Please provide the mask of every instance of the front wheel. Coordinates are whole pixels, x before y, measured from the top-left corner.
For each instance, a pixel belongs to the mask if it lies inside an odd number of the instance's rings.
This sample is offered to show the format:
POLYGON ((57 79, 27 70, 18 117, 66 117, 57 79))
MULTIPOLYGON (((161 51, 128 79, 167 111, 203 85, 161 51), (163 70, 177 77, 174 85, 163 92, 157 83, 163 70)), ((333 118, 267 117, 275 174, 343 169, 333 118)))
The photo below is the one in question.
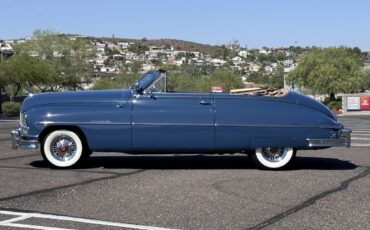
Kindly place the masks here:
POLYGON ((41 152, 44 159, 48 161, 51 165, 55 167, 62 168, 70 167, 78 163, 82 157, 83 149, 83 145, 81 140, 79 136, 74 132, 67 130, 57 130, 52 132, 45 138, 41 147, 41 152))
POLYGON ((291 163, 294 159, 296 154, 295 150, 292 148, 286 147, 284 148, 257 148, 253 157, 254 160, 260 167, 268 169, 277 169, 285 167, 291 163))

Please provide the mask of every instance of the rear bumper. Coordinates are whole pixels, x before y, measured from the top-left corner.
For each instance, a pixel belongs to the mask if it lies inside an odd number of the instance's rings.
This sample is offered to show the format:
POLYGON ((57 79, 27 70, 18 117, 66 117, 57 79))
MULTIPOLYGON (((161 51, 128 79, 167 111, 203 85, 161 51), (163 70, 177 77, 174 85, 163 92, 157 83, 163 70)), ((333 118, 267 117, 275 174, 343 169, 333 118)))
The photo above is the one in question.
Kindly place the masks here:
POLYGON ((316 147, 350 147, 351 143, 351 132, 353 132, 349 129, 342 129, 341 132, 341 136, 336 138, 326 139, 307 139, 308 145, 308 146, 313 148, 316 147))
POLYGON ((30 149, 37 149, 39 145, 39 142, 37 138, 30 137, 21 135, 21 128, 16 128, 18 129, 13 129, 10 134, 11 134, 12 138, 12 148, 15 149, 19 148, 30 149))

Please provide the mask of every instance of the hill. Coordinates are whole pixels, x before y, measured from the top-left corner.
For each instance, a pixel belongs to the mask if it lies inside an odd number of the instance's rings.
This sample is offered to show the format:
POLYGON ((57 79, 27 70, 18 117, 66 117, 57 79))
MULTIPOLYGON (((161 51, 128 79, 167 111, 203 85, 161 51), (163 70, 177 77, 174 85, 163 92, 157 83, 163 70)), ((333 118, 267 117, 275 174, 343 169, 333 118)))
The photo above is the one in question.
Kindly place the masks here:
POLYGON ((222 46, 216 46, 187 41, 175 39, 145 39, 147 38, 139 39, 116 38, 111 38, 103 37, 101 38, 94 38, 97 40, 115 42, 133 42, 138 45, 141 46, 170 46, 174 47, 175 50, 196 51, 213 56, 218 53, 222 51, 222 46))

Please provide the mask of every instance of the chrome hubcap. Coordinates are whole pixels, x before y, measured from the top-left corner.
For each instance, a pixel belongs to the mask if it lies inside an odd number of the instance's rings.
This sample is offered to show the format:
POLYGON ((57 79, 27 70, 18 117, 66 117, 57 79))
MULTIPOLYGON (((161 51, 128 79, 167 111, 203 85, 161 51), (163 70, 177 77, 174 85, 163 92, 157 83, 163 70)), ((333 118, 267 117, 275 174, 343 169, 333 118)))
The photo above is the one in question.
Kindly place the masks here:
POLYGON ((67 136, 60 136, 55 138, 54 138, 52 142, 51 143, 51 149, 52 156, 56 159, 60 161, 68 161, 72 159, 76 154, 76 144, 73 140, 73 139, 67 136))
POLYGON ((283 148, 262 148, 262 154, 265 159, 271 162, 278 162, 284 159, 287 153, 287 150, 283 148))

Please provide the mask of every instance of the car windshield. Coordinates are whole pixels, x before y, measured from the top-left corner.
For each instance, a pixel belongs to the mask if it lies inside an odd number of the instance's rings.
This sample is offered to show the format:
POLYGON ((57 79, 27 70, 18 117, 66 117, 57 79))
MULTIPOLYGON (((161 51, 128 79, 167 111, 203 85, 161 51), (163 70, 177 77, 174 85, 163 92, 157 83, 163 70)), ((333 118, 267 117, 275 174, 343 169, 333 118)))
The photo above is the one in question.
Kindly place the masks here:
POLYGON ((147 91, 150 92, 154 93, 155 92, 162 93, 166 92, 166 77, 162 75, 159 79, 148 88, 147 91))
POLYGON ((136 82, 135 86, 141 90, 143 90, 149 85, 158 77, 159 73, 156 71, 150 71, 143 76, 136 82))

